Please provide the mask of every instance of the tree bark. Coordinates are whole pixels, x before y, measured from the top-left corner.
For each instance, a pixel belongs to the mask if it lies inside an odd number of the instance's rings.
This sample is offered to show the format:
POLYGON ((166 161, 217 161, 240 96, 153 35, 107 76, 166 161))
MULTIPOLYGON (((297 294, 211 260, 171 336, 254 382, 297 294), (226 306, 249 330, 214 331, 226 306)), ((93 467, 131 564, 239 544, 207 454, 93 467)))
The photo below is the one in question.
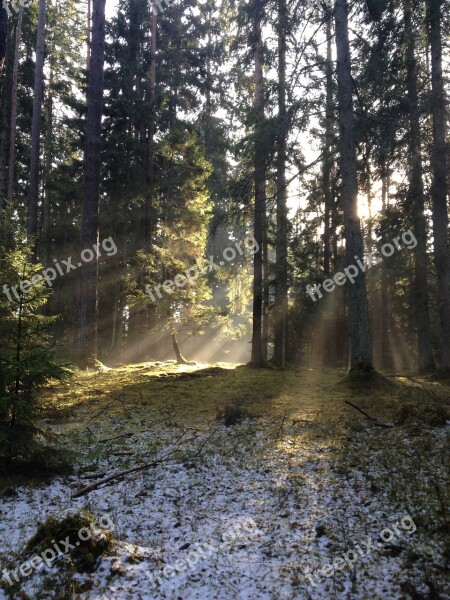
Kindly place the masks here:
POLYGON ((263 261, 264 225, 266 210, 264 148, 263 149, 262 130, 264 115, 264 100, 262 58, 261 9, 259 3, 255 3, 254 32, 255 86, 255 169, 254 173, 255 191, 254 222, 254 237, 260 249, 254 256, 253 305, 253 329, 251 362, 253 366, 260 367, 264 365, 262 346, 262 319, 263 297, 263 261))
POLYGON ((173 347, 176 357, 177 364, 188 364, 188 362, 182 355, 179 348, 175 332, 171 332, 171 338, 173 347))
POLYGON ((8 14, 6 9, 2 5, 0 8, 0 78, 2 78, 7 48, 7 43, 8 21, 8 14))
POLYGON ((12 80, 11 108, 10 123, 9 161, 8 164, 8 184, 6 206, 6 219, 7 223, 12 210, 13 196, 14 192, 15 176, 16 141, 17 129, 17 99, 18 73, 20 53, 20 44, 22 28, 23 14, 24 9, 21 3, 16 27, 14 56, 12 80))
MULTIPOLYGON (((322 169, 322 188, 324 200, 324 211, 323 264, 325 277, 329 278, 331 273, 332 245, 332 235, 336 236, 336 229, 334 221, 334 199, 332 179, 333 169, 332 147, 333 143, 333 121, 334 111, 332 41, 333 37, 332 24, 332 17, 330 13, 327 20, 326 28, 327 46, 327 57, 325 69, 326 79, 325 133, 323 149, 324 155, 322 169)), ((337 353, 337 342, 338 300, 335 293, 329 299, 329 308, 324 315, 324 326, 326 333, 326 340, 323 346, 323 367, 331 367, 336 365, 337 353)))
POLYGON ((87 76, 90 68, 91 46, 91 27, 92 15, 91 6, 92 0, 87 0, 87 21, 86 44, 87 48, 86 57, 86 70, 87 76))
POLYGON ((42 114, 42 109, 44 86, 45 35, 46 15, 46 0, 39 0, 35 71, 31 141, 30 173, 29 179, 27 231, 28 240, 33 239, 33 257, 36 261, 36 255, 37 247, 35 238, 37 237, 38 229, 38 211, 39 177, 40 143, 42 114))
MULTIPOLYGON (((93 249, 94 245, 98 243, 98 223, 101 165, 101 125, 103 100, 105 42, 105 0, 93 0, 93 19, 90 68, 89 73, 89 82, 87 96, 87 114, 85 152, 83 209, 81 233, 82 249, 93 249)), ((83 265, 81 273, 81 295, 79 321, 79 327, 77 335, 80 349, 85 359, 89 361, 97 357, 97 313, 98 261, 97 254, 94 250, 94 256, 93 260, 83 265)))
MULTIPOLYGON (((348 9, 346 0, 335 0, 335 14, 337 57, 338 96, 340 124, 340 160, 344 214, 346 247, 346 262, 347 266, 353 265, 358 258, 363 259, 363 243, 360 222, 357 212, 357 200, 358 192, 354 112, 353 107, 351 63, 348 30, 348 9)), ((350 371, 360 370, 367 371, 372 371, 372 346, 365 278, 365 274, 360 271, 353 284, 347 283, 347 295, 350 341, 350 371)))
MULTIPOLYGON (((392 368, 392 361, 390 355, 390 332, 389 321, 391 317, 389 306, 388 283, 388 276, 385 260, 381 264, 380 300, 380 358, 381 368, 386 369, 392 368)), ((388 203, 389 191, 390 184, 389 177, 389 172, 386 163, 386 157, 383 155, 381 168, 382 188, 382 214, 385 215, 388 203)))
POLYGON ((434 259, 436 267, 440 322, 441 327, 440 338, 440 353, 439 370, 445 372, 450 371, 450 264, 448 240, 447 180, 446 117, 446 99, 443 78, 442 55, 442 5, 441 0, 428 0, 428 11, 429 40, 431 48, 432 92, 433 137, 432 160, 433 181, 432 186, 433 213, 434 259))
POLYGON ((266 222, 263 228, 264 232, 263 255, 263 305, 262 328, 262 359, 263 363, 267 363, 268 357, 269 329, 269 316, 270 294, 269 266, 268 253, 267 224, 266 222))
POLYGON ((10 134, 9 128, 10 126, 10 103, 12 95, 12 67, 14 59, 13 50, 13 45, 8 38, 8 47, 3 76, 0 77, 0 224, 2 221, 6 205, 8 176, 7 172, 9 153, 8 145, 10 134))
POLYGON ((148 139, 148 159, 147 182, 147 191, 145 221, 145 244, 147 253, 151 250, 152 242, 153 216, 154 192, 154 148, 155 126, 156 90, 156 62, 157 40, 157 11, 156 0, 152 0, 151 35, 151 58, 150 81, 150 117, 148 139))
POLYGON ((47 184, 52 171, 53 149, 53 110, 54 58, 50 57, 49 75, 48 82, 48 90, 46 102, 46 119, 47 123, 46 132, 44 168, 45 169, 44 188, 44 195, 42 211, 42 228, 41 243, 40 260, 46 268, 49 263, 49 251, 51 243, 49 237, 51 209, 51 204, 50 191, 47 184))
POLYGON ((431 341, 428 297, 426 221, 424 211, 424 189, 422 176, 423 170, 421 147, 421 131, 418 98, 417 63, 415 53, 415 37, 412 20, 412 0, 404 0, 403 4, 406 45, 407 92, 410 129, 409 136, 409 172, 408 177, 409 181, 408 202, 412 206, 413 223, 417 244, 415 251, 415 278, 414 282, 415 292, 415 315, 418 326, 418 366, 420 371, 426 372, 434 369, 434 362, 431 341))
POLYGON ((324 158, 323 163, 323 174, 322 181, 325 207, 324 242, 324 273, 328 278, 330 274, 331 256, 331 218, 333 199, 331 181, 331 176, 333 165, 331 154, 333 130, 333 73, 332 50, 332 25, 330 16, 327 22, 326 34, 327 38, 326 88, 326 105, 325 128, 324 158))
POLYGON ((287 144, 286 80, 287 28, 287 22, 288 18, 286 0, 279 0, 278 9, 278 104, 279 122, 277 164, 277 207, 276 256, 275 303, 274 316, 274 363, 279 368, 284 368, 286 361, 287 323, 288 303, 287 256, 287 236, 288 232, 287 211, 287 185, 286 178, 287 144))

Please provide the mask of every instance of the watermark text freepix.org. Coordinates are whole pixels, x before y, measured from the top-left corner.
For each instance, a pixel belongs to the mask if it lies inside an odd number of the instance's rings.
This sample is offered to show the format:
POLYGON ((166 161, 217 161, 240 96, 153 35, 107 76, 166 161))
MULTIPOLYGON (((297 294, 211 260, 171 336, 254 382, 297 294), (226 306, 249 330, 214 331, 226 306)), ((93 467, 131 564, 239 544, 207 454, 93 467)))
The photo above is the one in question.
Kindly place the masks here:
POLYGON ((223 252, 223 258, 226 259, 215 264, 213 255, 210 256, 209 260, 204 259, 205 265, 200 260, 193 266, 186 270, 185 273, 176 275, 173 280, 166 280, 163 284, 152 287, 148 284, 145 288, 146 293, 150 296, 153 303, 162 298, 161 288, 167 294, 171 294, 178 288, 184 288, 186 284, 193 285, 198 278, 222 267, 228 262, 233 261, 239 253, 240 257, 246 252, 251 255, 257 254, 260 248, 254 236, 251 235, 246 237, 243 241, 236 242, 235 246, 237 251, 233 247, 226 248, 223 252))
MULTIPOLYGON (((44 269, 41 274, 36 274, 29 280, 23 280, 18 284, 14 286, 3 285, 3 292, 12 303, 11 291, 19 302, 20 296, 18 289, 25 295, 31 293, 33 287, 41 284, 43 280, 52 288, 52 282, 57 278, 58 274, 62 276, 82 266, 82 264, 91 262, 95 256, 100 257, 101 255, 100 248, 100 244, 94 244, 93 249, 88 248, 83 250, 80 255, 82 263, 72 264, 72 256, 65 260, 61 260, 61 265, 56 258, 52 261, 55 263, 55 268, 52 267, 44 269)), ((107 256, 114 256, 117 252, 117 247, 111 236, 103 240, 101 244, 101 248, 106 252, 107 256)))
POLYGON ((168 564, 158 571, 154 572, 147 571, 146 575, 154 589, 158 584, 162 586, 163 578, 171 579, 177 574, 194 568, 197 563, 211 556, 229 548, 232 542, 240 542, 241 544, 246 542, 258 533, 257 525, 253 519, 249 518, 242 522, 234 524, 232 528, 229 529, 222 534, 222 538, 223 542, 218 546, 203 542, 194 544, 189 550, 185 557, 178 560, 172 565, 168 564))
POLYGON ((320 575, 327 578, 333 576, 335 572, 341 571, 347 568, 352 568, 355 563, 362 558, 368 556, 372 551, 380 550, 384 544, 391 542, 396 536, 401 537, 405 533, 409 535, 415 532, 417 528, 412 518, 408 514, 395 522, 390 528, 386 527, 379 534, 379 541, 375 541, 369 536, 366 541, 354 542, 354 549, 348 550, 340 556, 334 559, 332 563, 324 566, 313 571, 306 572, 305 576, 313 587, 322 582, 320 575))
MULTIPOLYGON (((312 286, 309 283, 306 287, 306 292, 315 303, 316 301, 315 293, 320 298, 324 298, 320 288, 322 287, 323 291, 328 293, 334 291, 335 287, 345 285, 347 278, 351 284, 354 284, 357 277, 360 271, 364 272, 369 269, 375 264, 373 253, 368 253, 368 262, 363 263, 358 256, 354 257, 358 266, 354 265, 350 265, 341 272, 336 273, 332 279, 327 279, 321 284, 316 284, 312 286)), ((406 247, 411 250, 417 246, 417 241, 411 229, 394 239, 392 244, 388 242, 381 247, 381 253, 383 257, 389 258, 395 253, 396 249, 400 251, 402 247, 400 239, 406 247)))
POLYGON ((19 582, 20 578, 30 576, 34 570, 40 570, 45 564, 49 569, 58 556, 63 556, 81 545, 82 542, 86 542, 91 539, 96 527, 106 532, 114 532, 114 525, 108 514, 104 514, 94 521, 94 528, 83 527, 78 530, 77 534, 79 539, 72 544, 69 535, 63 540, 57 541, 51 539, 52 547, 45 550, 39 554, 35 554, 29 559, 21 564, 20 567, 11 572, 4 568, 2 578, 11 586, 19 582))

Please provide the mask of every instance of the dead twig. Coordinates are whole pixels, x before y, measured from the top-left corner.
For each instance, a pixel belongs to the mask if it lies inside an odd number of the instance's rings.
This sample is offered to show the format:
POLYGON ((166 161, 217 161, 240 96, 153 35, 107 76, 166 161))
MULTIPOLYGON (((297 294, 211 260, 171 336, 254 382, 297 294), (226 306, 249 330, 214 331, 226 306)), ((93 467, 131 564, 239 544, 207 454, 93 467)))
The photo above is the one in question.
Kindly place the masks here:
POLYGON ((287 411, 285 411, 283 417, 283 418, 279 427, 276 434, 275 439, 277 439, 280 434, 281 431, 284 425, 284 423, 286 419, 287 415, 287 411))
POLYGON ((88 480, 93 479, 97 479, 103 477, 105 477, 107 473, 105 472, 100 473, 87 475, 85 475, 81 478, 88 480))
MULTIPOLYGON (((71 496, 74 499, 84 496, 93 491, 107 484, 115 482, 124 479, 127 475, 156 467, 162 464, 177 460, 173 456, 180 448, 181 440, 186 432, 185 430, 180 437, 177 447, 172 450, 160 458, 142 465, 118 472, 103 479, 91 485, 84 487, 71 496)), ((188 458, 188 461, 198 457, 201 453, 206 445, 219 429, 215 429, 205 440, 200 446, 196 453, 188 458)))
POLYGON ((352 407, 358 411, 362 414, 368 419, 376 426, 384 428, 389 428, 387 429, 395 428, 395 426, 393 425, 382 423, 380 422, 376 419, 367 414, 367 413, 357 406, 349 401, 345 400, 344 402, 352 407))

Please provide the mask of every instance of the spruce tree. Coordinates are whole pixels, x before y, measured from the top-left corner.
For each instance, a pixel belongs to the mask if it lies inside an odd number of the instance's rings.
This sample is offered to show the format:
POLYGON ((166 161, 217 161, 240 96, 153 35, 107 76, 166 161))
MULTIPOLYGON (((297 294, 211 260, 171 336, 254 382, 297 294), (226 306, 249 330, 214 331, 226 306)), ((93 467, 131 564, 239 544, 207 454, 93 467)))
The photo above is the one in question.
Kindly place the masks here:
POLYGON ((49 440, 38 424, 38 420, 43 418, 43 402, 39 393, 44 386, 53 380, 61 380, 70 376, 70 371, 64 366, 57 363, 51 341, 51 327, 57 317, 51 317, 41 314, 50 291, 40 273, 42 266, 30 264, 30 247, 5 248, 3 245, 0 249, 0 277, 2 282, 6 282, 0 295, 0 465, 8 469, 16 462, 41 464, 54 463, 53 450, 47 446, 49 440))

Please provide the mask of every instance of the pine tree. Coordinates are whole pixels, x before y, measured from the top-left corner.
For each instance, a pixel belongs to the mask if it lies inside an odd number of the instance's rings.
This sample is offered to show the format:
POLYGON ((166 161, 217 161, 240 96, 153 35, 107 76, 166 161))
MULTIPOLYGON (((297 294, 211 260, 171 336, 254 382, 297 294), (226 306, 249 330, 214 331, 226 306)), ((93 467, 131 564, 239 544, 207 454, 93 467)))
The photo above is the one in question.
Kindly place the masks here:
MULTIPOLYGON (((352 265, 356 259, 363 257, 363 243, 359 218, 357 212, 357 203, 358 189, 354 114, 353 109, 353 89, 351 67, 351 61, 348 30, 348 7, 347 0, 336 0, 335 9, 337 56, 338 99, 339 103, 340 137, 340 156, 342 187, 342 196, 344 209, 346 250, 346 260, 347 266, 352 265)), ((372 346, 365 278, 364 273, 360 272, 353 285, 349 286, 348 293, 348 312, 350 339, 350 371, 360 370, 367 371, 372 370, 372 346)))
POLYGON ((448 214, 447 205, 448 187, 447 183, 446 102, 443 74, 442 45, 442 0, 428 0, 428 11, 427 16, 431 49, 433 138, 432 157, 433 182, 432 187, 433 211, 434 257, 436 267, 440 324, 440 353, 439 370, 444 373, 450 372, 450 259, 448 237, 448 214))
POLYGON ((3 76, 3 71, 5 60, 7 48, 8 21, 8 14, 6 8, 2 5, 0 8, 0 82, 3 76))
POLYGON ((45 33, 46 21, 46 0, 39 0, 39 5, 36 48, 36 56, 32 122, 31 143, 30 175, 29 180, 27 234, 30 239, 34 239, 34 258, 36 258, 37 251, 36 238, 38 231, 38 204, 39 182, 40 144, 41 133, 42 111, 44 88, 45 33))
POLYGON ((277 367, 281 368, 285 366, 286 356, 288 296, 287 283, 287 239, 288 231, 287 208, 287 189, 286 174, 288 126, 286 104, 286 72, 288 21, 288 14, 286 0, 279 0, 278 9, 278 105, 279 132, 277 142, 277 212, 276 235, 276 264, 274 320, 274 361, 277 367))
POLYGON ((428 282, 427 239, 423 174, 423 160, 421 146, 421 131, 418 86, 418 68, 416 56, 416 35, 413 24, 413 14, 414 0, 403 0, 404 29, 406 49, 406 81, 410 130, 408 138, 408 178, 409 182, 408 201, 412 212, 415 235, 418 243, 415 249, 415 269, 414 290, 418 340, 418 362, 420 371, 425 372, 434 370, 434 362, 431 339, 428 292, 428 282))
MULTIPOLYGON (((264 116, 263 48, 262 41, 262 4, 256 1, 252 7, 252 16, 253 30, 252 34, 254 61, 255 93, 254 104, 255 118, 254 179, 255 193, 254 216, 254 238, 262 251, 265 245, 264 232, 266 217, 266 206, 265 155, 263 134, 264 116)), ((261 251, 254 254, 253 308, 253 324, 252 355, 251 362, 253 366, 258 367, 264 365, 264 357, 262 333, 263 319, 263 255, 261 251)))
POLYGON ((9 469, 13 462, 34 463, 53 463, 53 449, 44 447, 46 437, 36 422, 43 416, 43 404, 39 394, 40 389, 52 380, 62 380, 70 375, 70 371, 65 367, 57 364, 49 335, 49 328, 57 318, 42 315, 42 308, 47 301, 48 289, 40 273, 41 266, 30 264, 30 247, 9 249, 3 246, 0 250, 0 274, 2 282, 6 282, 0 296, 0 464, 9 469))
MULTIPOLYGON (((81 234, 81 241, 83 248, 93 248, 98 242, 99 229, 98 220, 101 168, 101 124, 103 104, 104 63, 105 49, 105 0, 93 0, 93 26, 87 102, 88 106, 85 143, 84 188, 84 195, 81 234)), ((81 294, 78 338, 82 355, 88 360, 96 359, 97 353, 97 290, 98 264, 97 253, 90 263, 86 264, 81 276, 81 294)))

